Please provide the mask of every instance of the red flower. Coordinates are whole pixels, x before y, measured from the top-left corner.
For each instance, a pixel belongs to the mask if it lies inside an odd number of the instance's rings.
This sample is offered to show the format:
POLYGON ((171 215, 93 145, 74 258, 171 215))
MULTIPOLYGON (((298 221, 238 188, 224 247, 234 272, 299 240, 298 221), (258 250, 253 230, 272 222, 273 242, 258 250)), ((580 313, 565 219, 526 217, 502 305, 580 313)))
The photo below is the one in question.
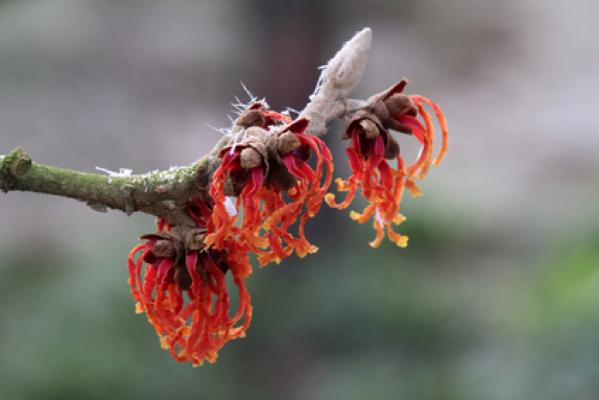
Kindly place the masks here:
POLYGON ((274 261, 278 263, 294 250, 300 258, 319 249, 308 242, 305 236, 305 225, 308 219, 312 218, 318 213, 324 197, 332 179, 332 158, 329 150, 321 139, 303 133, 308 124, 307 120, 301 119, 292 123, 283 129, 282 133, 278 135, 278 153, 281 157, 282 165, 296 180, 295 185, 286 191, 290 201, 285 203, 282 191, 276 189, 271 191, 272 198, 265 202, 265 219, 262 227, 268 231, 267 235, 271 251, 259 255, 258 259, 261 265, 274 261), (292 235, 287 230, 299 219, 297 236, 292 235), (297 148, 290 147, 286 149, 285 143, 295 140, 289 138, 295 138, 299 140, 297 148), (308 162, 312 154, 315 159, 315 165, 313 169, 308 162), (286 248, 280 245, 282 239, 288 244, 286 248))
POLYGON ((132 249, 128 260, 131 292, 136 302, 136 312, 145 313, 159 336, 162 347, 170 350, 171 355, 178 361, 191 361, 195 366, 200 365, 206 360, 212 363, 216 361, 218 351, 229 340, 244 337, 251 319, 252 311, 249 294, 245 285, 245 280, 251 273, 251 266, 246 253, 239 250, 235 243, 227 243, 229 251, 203 250, 204 233, 202 229, 194 229, 187 232, 183 238, 179 233, 165 231, 142 236, 145 242, 132 249), (230 271, 233 276, 233 280, 239 291, 239 304, 233 317, 229 316, 230 302, 224 276, 230 271))
POLYGON ((277 263, 294 252, 301 257, 318 249, 307 241, 304 232, 305 222, 317 213, 332 178, 332 161, 330 152, 321 139, 303 133, 309 122, 303 118, 292 122, 289 117, 266 109, 261 105, 252 105, 237 121, 234 133, 242 137, 238 143, 227 146, 220 154, 221 164, 213 175, 210 193, 213 203, 213 209, 208 228, 209 232, 206 238, 206 246, 218 249, 223 248, 223 242, 231 238, 245 244, 248 250, 257 254, 260 265, 265 265, 273 261, 277 263), (291 234, 288 229, 299 219, 298 234, 291 234), (235 207, 228 195, 237 195, 235 207), (308 161, 313 156, 314 168, 308 161))
POLYGON ((405 187, 415 196, 421 194, 413 178, 423 179, 430 166, 440 162, 447 149, 447 130, 444 116, 439 107, 430 100, 421 96, 407 96, 401 93, 408 82, 404 79, 390 89, 368 100, 369 107, 356 112, 349 119, 344 138, 352 140, 347 151, 351 175, 348 180, 336 179, 337 191, 348 193, 341 203, 335 202, 335 196, 331 193, 326 195, 325 200, 329 206, 340 209, 350 206, 359 188, 369 203, 361 213, 352 211, 349 216, 361 224, 372 218, 376 236, 370 245, 378 248, 386 232, 389 239, 401 247, 407 246, 408 237, 393 231, 393 225, 398 225, 406 219, 400 212, 400 205, 405 187), (389 132, 390 129, 411 134, 422 144, 420 154, 414 163, 406 167, 398 144, 389 132), (442 143, 440 151, 436 158, 432 160, 434 133, 434 127, 429 114, 424 108, 425 104, 430 106, 437 116, 442 130, 442 143), (397 160, 394 167, 389 164, 393 160, 397 160), (424 120, 424 125, 419 121, 418 116, 424 120))

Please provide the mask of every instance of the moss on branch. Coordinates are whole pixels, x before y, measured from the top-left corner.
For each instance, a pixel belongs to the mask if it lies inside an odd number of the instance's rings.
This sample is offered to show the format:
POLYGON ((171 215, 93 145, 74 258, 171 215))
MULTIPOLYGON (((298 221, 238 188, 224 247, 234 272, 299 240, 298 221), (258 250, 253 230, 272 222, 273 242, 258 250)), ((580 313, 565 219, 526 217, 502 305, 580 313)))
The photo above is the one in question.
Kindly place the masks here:
POLYGON ((33 162, 28 154, 18 147, 6 156, 0 156, 0 187, 4 192, 13 191, 27 191, 68 197, 84 202, 97 211, 105 211, 109 209, 117 209, 129 214, 139 211, 162 217, 178 225, 190 223, 183 210, 190 199, 205 196, 209 179, 218 161, 214 158, 208 156, 189 166, 163 171, 158 171, 139 175, 121 176, 112 176, 71 170, 33 162))

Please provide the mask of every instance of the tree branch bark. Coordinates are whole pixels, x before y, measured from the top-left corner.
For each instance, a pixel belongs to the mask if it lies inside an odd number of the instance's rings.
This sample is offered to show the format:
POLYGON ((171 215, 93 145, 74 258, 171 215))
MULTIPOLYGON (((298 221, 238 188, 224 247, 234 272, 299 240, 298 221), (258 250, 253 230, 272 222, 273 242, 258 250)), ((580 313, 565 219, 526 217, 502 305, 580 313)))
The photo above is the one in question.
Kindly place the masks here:
POLYGON ((138 175, 124 176, 114 176, 71 170, 32 162, 30 156, 18 147, 6 156, 0 156, 0 187, 4 192, 13 191, 27 191, 68 197, 84 202, 94 210, 104 212, 108 209, 120 210, 128 214, 135 212, 143 212, 164 218, 173 225, 194 224, 181 212, 190 199, 206 196, 210 176, 218 163, 217 159, 209 156, 191 165, 167 171, 161 171, 138 175), (23 166, 23 159, 29 160, 27 168, 23 166))

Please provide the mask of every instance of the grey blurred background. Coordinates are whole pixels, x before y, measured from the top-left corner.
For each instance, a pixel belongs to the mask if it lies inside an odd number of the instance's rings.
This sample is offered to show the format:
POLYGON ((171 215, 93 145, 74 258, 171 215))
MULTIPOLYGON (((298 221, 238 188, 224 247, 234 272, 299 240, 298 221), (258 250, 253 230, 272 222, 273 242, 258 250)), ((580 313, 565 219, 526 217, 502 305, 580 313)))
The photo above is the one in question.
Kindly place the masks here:
MULTIPOLYGON (((350 223, 346 213, 325 210, 309 225, 310 235, 321 248, 317 255, 256 271, 249 282, 256 312, 248 337, 223 348, 218 363, 196 369, 175 363, 159 346, 155 334, 143 316, 135 315, 127 284, 125 257, 140 233, 152 230, 152 218, 112 212, 103 215, 71 200, 26 193, 0 194, 0 399, 132 398, 367 399, 599 399, 599 138, 599 23, 599 4, 596 0, 479 2, 471 0, 274 1, 5 0, 0 2, 0 154, 22 145, 38 161, 81 170, 130 168, 138 173, 192 162, 213 146, 219 135, 204 125, 225 126, 233 95, 244 95, 239 80, 275 107, 301 108, 312 91, 321 65, 360 27, 373 27, 374 39, 370 62, 355 97, 369 96, 405 76, 411 80, 408 92, 429 96, 444 108, 450 129, 449 157, 422 182, 424 197, 403 203, 408 219, 402 226, 412 239, 406 251, 386 243, 376 251, 366 246, 372 229, 350 223)), ((340 156, 339 126, 334 126, 326 140, 340 156)), ((347 176, 344 157, 337 157, 337 175, 347 176)))

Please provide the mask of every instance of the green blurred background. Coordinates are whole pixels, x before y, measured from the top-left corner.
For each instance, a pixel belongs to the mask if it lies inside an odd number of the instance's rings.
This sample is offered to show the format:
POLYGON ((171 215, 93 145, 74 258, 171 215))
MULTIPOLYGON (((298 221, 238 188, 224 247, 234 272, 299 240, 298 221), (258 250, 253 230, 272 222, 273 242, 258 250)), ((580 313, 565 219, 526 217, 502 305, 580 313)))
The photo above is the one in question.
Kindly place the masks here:
MULTIPOLYGON (((136 172, 190 163, 208 150, 219 136, 204 125, 226 126, 233 95, 243 95, 239 80, 274 106, 301 108, 313 89, 321 65, 359 28, 371 26, 375 36, 368 69, 354 96, 365 97, 406 76, 411 80, 408 92, 426 94, 445 108, 450 130, 449 157, 423 181, 423 198, 405 200, 406 222, 401 226, 412 240, 405 251, 386 243, 376 251, 368 247, 372 229, 351 223, 345 212, 324 211, 309 226, 310 235, 321 248, 317 255, 256 271, 249 281, 256 313, 247 338, 226 345, 217 364, 198 368, 177 364, 160 348, 155 333, 143 316, 134 314, 128 287, 125 257, 140 233, 152 230, 152 218, 112 212, 103 215, 71 200, 26 193, 0 195, 0 399, 229 398, 266 399, 599 399, 599 125, 597 119, 599 76, 599 5, 595 0, 540 1, 400 0, 252 1, 13 0, 0 2, 0 154, 22 145, 38 161, 81 170, 131 168, 136 172)), ((326 139, 337 155, 343 154, 336 125, 326 139)), ((337 175, 347 175, 344 157, 336 157, 337 175)))

